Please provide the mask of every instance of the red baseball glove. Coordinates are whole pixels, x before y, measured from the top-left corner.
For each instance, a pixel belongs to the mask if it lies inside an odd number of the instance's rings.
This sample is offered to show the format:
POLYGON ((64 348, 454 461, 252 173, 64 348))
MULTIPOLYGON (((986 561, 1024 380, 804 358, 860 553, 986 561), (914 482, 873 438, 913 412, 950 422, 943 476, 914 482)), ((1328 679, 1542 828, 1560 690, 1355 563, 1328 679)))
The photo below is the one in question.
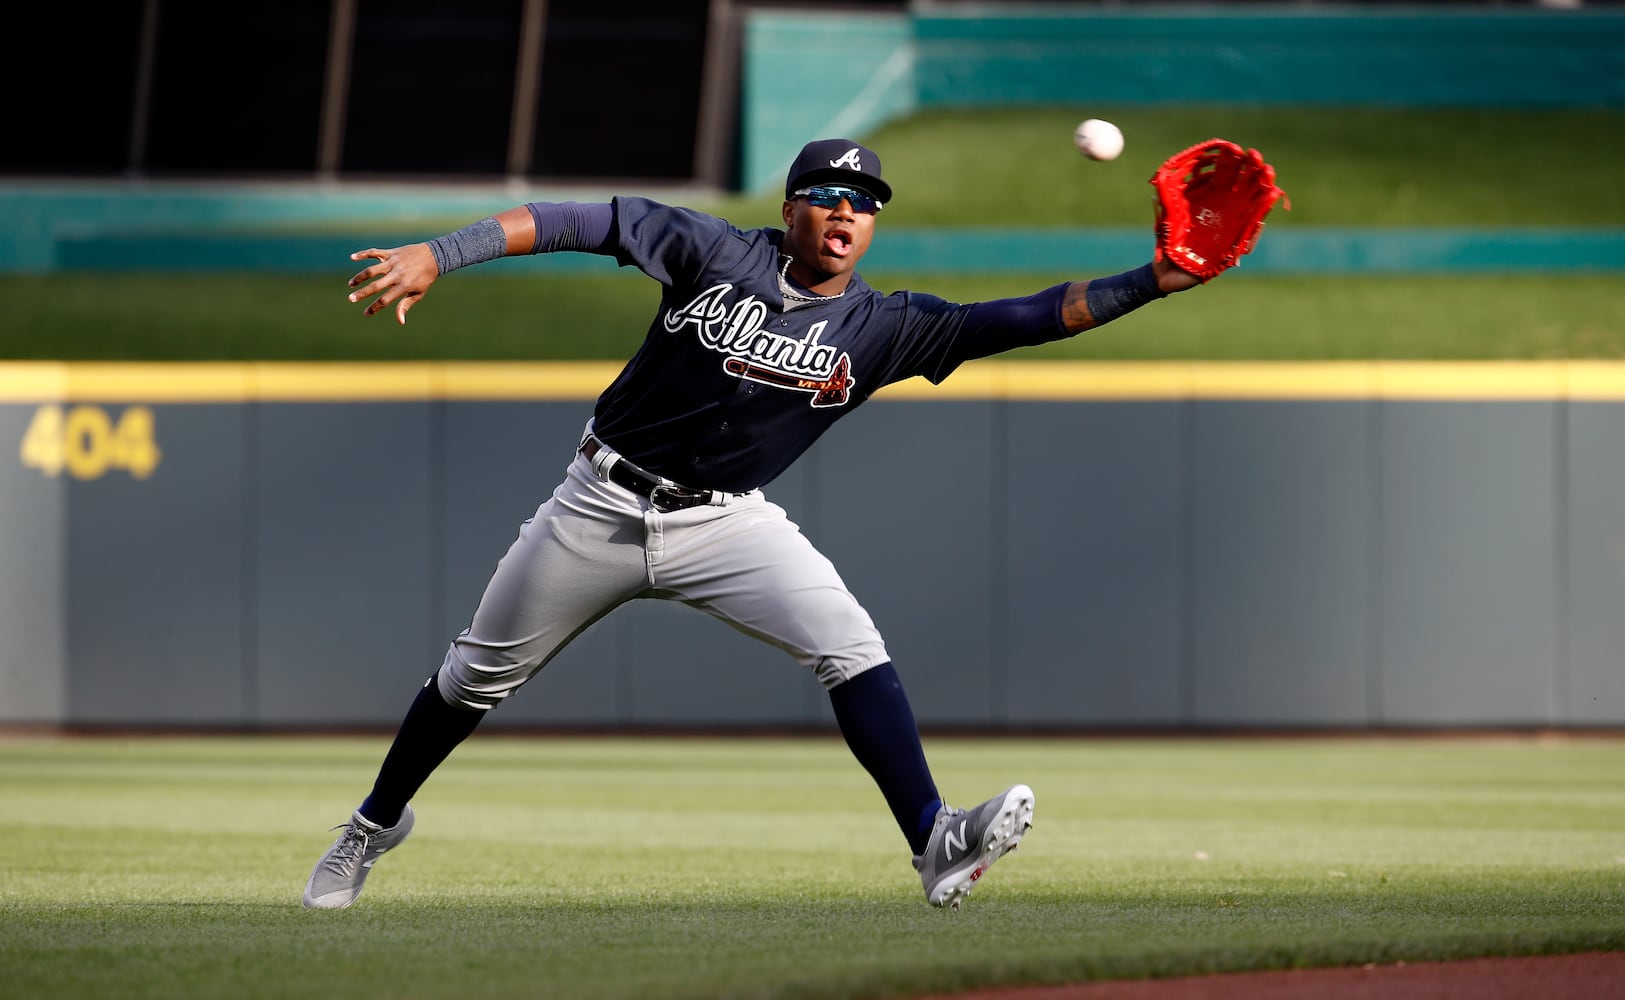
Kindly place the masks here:
POLYGON ((1156 260, 1165 259, 1205 283, 1239 262, 1240 257, 1253 249, 1268 212, 1286 193, 1275 184, 1275 172, 1256 149, 1244 149, 1232 142, 1214 137, 1170 156, 1149 179, 1156 192, 1156 260))

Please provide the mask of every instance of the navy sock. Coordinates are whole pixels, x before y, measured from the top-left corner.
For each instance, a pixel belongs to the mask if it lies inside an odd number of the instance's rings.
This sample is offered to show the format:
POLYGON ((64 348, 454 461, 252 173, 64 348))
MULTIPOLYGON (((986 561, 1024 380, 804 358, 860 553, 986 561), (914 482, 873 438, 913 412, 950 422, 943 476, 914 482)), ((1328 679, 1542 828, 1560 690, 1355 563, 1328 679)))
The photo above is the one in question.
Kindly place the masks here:
POLYGON ((431 678, 418 693, 408 711, 382 764, 371 793, 358 809, 365 818, 386 828, 398 823, 404 808, 433 771, 443 762, 453 749, 471 734, 485 715, 485 711, 460 709, 447 704, 439 694, 436 675, 431 678))
POLYGON ((830 689, 829 698, 842 734, 853 755, 875 780, 914 854, 923 853, 940 799, 923 752, 914 715, 894 666, 888 662, 866 671, 830 689))

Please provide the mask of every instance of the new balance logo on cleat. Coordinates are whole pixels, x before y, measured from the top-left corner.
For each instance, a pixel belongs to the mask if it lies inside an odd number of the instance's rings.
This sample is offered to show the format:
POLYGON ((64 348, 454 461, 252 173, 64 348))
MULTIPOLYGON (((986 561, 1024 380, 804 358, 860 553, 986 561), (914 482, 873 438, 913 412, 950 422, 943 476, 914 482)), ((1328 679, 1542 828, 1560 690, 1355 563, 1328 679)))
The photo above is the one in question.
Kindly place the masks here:
POLYGON ((1031 826, 1034 809, 1034 795, 1028 786, 1019 784, 969 811, 944 807, 938 814, 925 851, 913 859, 928 900, 933 905, 959 909, 964 899, 978 883, 991 864, 1017 847, 1022 837, 1031 826))
POLYGON ((347 823, 335 828, 343 832, 317 863, 307 882, 302 901, 305 907, 338 909, 350 906, 359 895, 370 870, 382 854, 401 843, 411 831, 414 823, 414 812, 408 804, 395 826, 386 829, 369 822, 357 810, 347 823))

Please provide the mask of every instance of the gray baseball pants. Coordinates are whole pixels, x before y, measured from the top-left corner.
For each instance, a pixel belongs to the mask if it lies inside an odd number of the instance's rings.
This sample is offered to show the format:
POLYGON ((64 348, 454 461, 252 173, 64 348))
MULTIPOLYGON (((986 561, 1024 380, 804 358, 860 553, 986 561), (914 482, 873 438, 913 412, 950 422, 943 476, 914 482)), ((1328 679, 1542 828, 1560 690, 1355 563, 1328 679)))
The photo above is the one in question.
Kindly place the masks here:
POLYGON ((724 503, 662 513, 637 494, 601 479, 579 451, 562 482, 521 529, 491 577, 468 628, 451 643, 438 676, 439 692, 447 704, 481 710, 492 708, 523 685, 584 629, 628 601, 643 597, 686 602, 788 653, 829 688, 890 659, 874 622, 842 581, 834 566, 761 491, 727 496, 724 503))

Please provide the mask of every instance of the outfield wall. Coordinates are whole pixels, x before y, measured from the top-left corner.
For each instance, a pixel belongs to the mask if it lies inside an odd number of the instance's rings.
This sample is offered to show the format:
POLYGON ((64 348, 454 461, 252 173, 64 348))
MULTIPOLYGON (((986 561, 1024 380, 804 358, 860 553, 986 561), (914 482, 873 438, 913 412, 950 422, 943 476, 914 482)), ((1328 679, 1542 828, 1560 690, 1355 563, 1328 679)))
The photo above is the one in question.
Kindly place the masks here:
MULTIPOLYGON (((1068 364, 988 361, 968 366, 939 389, 913 382, 884 391, 858 418, 839 425, 769 491, 837 565, 885 632, 924 725, 1007 728, 1625 726, 1625 366, 1617 363, 1068 364)), ((111 726, 391 726, 466 620, 497 558, 562 473, 593 397, 614 371, 604 364, 116 365, 0 364, 0 551, 0 722, 111 726)), ((597 624, 491 721, 510 726, 828 726, 823 692, 786 657, 684 606, 642 601, 597 624)))

